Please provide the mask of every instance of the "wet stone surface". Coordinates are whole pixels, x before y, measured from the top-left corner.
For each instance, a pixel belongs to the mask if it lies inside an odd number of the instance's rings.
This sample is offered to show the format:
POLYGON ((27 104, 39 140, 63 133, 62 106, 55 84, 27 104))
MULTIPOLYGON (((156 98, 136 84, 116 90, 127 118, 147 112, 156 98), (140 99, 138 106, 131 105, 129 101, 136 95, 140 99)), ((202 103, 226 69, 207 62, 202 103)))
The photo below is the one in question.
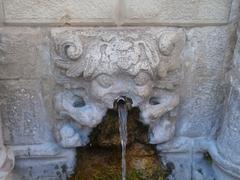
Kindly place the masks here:
MULTIPOLYGON (((91 135, 91 143, 86 147, 82 148, 78 148, 77 153, 77 166, 75 171, 76 173, 69 179, 72 180, 89 179, 98 180, 102 180, 121 179, 121 148, 119 136, 119 131, 118 118, 117 113, 111 110, 107 114, 104 118, 101 124, 94 129, 91 135)), ((157 180, 163 179, 167 176, 168 172, 166 168, 162 166, 159 157, 156 153, 154 147, 148 143, 148 128, 138 121, 139 115, 139 110, 135 108, 129 112, 128 121, 128 139, 126 160, 127 162, 127 179, 132 180, 144 179, 157 180)))

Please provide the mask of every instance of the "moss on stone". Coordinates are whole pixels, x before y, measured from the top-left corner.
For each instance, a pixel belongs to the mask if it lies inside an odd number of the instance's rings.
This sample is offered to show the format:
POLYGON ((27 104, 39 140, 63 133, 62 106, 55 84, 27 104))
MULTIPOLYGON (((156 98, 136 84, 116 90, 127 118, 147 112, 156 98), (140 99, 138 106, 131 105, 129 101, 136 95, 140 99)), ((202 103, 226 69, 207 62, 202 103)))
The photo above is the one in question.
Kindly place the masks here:
MULTIPOLYGON (((120 145, 119 132, 118 117, 117 113, 113 111, 109 111, 101 124, 96 128, 94 130, 91 135, 91 144, 84 148, 78 148, 77 166, 75 171, 75 175, 70 178, 70 180, 121 180, 121 149, 120 145)), ((128 140, 126 162, 127 160, 127 180, 161 180, 166 178, 168 171, 162 166, 158 156, 155 151, 155 148, 147 143, 147 138, 148 128, 140 123, 138 120, 139 116, 139 109, 134 109, 129 113, 128 120, 128 140)))

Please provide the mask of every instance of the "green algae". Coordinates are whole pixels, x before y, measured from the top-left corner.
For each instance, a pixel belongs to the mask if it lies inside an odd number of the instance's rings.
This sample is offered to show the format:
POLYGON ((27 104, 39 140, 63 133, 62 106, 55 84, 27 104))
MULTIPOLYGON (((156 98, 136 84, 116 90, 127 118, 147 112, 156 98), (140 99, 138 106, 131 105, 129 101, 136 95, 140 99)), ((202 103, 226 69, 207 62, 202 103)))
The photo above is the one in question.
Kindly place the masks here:
MULTIPOLYGON (((75 174, 69 179, 72 180, 121 180, 121 151, 119 135, 118 128, 119 128, 117 116, 116 112, 110 110, 104 118, 102 123, 94 129, 92 133, 90 138, 92 143, 86 147, 77 149, 77 165, 75 170, 75 174)), ((127 154, 126 158, 127 162, 127 180, 164 180, 169 173, 166 168, 162 166, 158 156, 155 150, 154 146, 148 144, 147 134, 148 132, 148 127, 145 126, 138 121, 139 117, 139 109, 134 109, 129 113, 128 124, 128 137, 127 154)))

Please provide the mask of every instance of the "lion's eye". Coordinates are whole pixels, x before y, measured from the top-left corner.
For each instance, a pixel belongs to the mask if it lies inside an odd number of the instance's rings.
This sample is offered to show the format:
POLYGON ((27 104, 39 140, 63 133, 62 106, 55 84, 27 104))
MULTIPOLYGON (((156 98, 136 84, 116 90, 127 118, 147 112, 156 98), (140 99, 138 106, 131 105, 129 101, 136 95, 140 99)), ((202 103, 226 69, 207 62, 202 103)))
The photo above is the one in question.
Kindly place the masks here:
POLYGON ((146 85, 144 84, 148 84, 147 83, 150 79, 150 78, 149 74, 148 74, 144 72, 140 72, 135 78, 135 81, 136 85, 141 86, 146 85))
POLYGON ((109 88, 113 83, 113 81, 112 77, 111 77, 108 75, 104 74, 99 76, 96 78, 96 80, 99 84, 101 86, 105 88, 109 88))

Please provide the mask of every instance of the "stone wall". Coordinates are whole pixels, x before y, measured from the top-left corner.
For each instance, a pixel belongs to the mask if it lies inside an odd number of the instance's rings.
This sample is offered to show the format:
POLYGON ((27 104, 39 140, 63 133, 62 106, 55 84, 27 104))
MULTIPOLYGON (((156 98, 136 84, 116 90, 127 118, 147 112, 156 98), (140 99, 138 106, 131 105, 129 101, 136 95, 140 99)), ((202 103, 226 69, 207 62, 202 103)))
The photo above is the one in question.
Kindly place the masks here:
MULTIPOLYGON (((228 168, 226 178, 240 177, 238 173, 230 171, 232 167, 239 168, 238 151, 231 152, 234 143, 238 143, 240 139, 224 126, 239 126, 225 120, 237 118, 230 115, 238 111, 234 101, 239 95, 235 93, 231 96, 229 102, 230 110, 226 110, 230 84, 228 75, 233 66, 233 56, 235 48, 234 63, 238 63, 238 46, 235 47, 237 39, 237 24, 239 20, 240 6, 240 0, 67 0, 0 0, 0 118, 2 122, 2 130, 4 146, 0 143, 1 150, 3 154, 9 151, 9 161, 13 163, 9 149, 15 154, 15 166, 10 179, 39 179, 43 180, 54 179, 66 179, 72 172, 75 164, 75 147, 85 145, 88 140, 85 136, 89 134, 92 127, 84 126, 72 117, 68 119, 62 117, 65 112, 58 111, 55 100, 56 94, 65 92, 92 86, 93 79, 78 79, 65 72, 64 68, 57 67, 55 61, 57 57, 64 57, 63 59, 77 64, 75 50, 70 49, 70 58, 66 48, 59 53, 57 47, 67 44, 67 49, 74 42, 78 49, 81 44, 81 55, 85 57, 92 53, 86 47, 106 46, 119 45, 122 51, 127 49, 121 43, 136 43, 141 49, 143 44, 147 55, 138 55, 148 59, 159 57, 161 73, 153 80, 158 91, 151 92, 151 97, 159 94, 176 99, 175 104, 169 107, 165 105, 163 114, 157 116, 157 124, 147 122, 147 112, 141 114, 144 123, 149 125, 152 139, 152 143, 156 144, 165 164, 173 163, 175 167, 169 178, 185 177, 185 179, 205 179, 220 174, 219 166, 223 161, 234 165, 227 166, 223 165, 220 169, 228 168), (64 135, 69 136, 73 129, 80 132, 81 142, 78 138, 70 144, 68 139, 64 143, 59 142, 58 131, 66 122, 69 128, 68 120, 72 129, 64 127, 64 135), (210 153, 213 159, 213 166, 207 164, 203 153, 210 153), (167 32, 166 38, 161 41, 162 32, 167 32), (233 137, 229 140, 230 146, 226 145, 226 137, 233 137), (227 154, 235 154, 231 158, 227 154), (75 40, 80 37, 81 42, 75 40)), ((100 97, 92 98, 88 90, 84 96, 89 97, 86 102, 97 107, 105 103, 100 97)), ((0 163, 0 173, 0 179, 4 179, 11 170, 0 163)), ((108 107, 107 105, 100 111, 99 116, 103 116, 108 107)), ((124 79, 124 87, 127 87, 127 79, 112 76, 118 80, 124 79)), ((149 106, 136 105, 143 111, 149 106)), ((238 85, 233 84, 234 93, 238 85)), ((130 89, 136 86, 129 85, 130 89)))
POLYGON ((234 15, 238 9, 237 7, 239 2, 236 0, 214 0, 210 1, 206 0, 183 0, 179 1, 175 0, 168 1, 164 0, 151 0, 147 1, 141 0, 105 0, 101 1, 87 0, 83 0, 79 1, 75 0, 66 1, 62 0, 46 0, 42 1, 34 0, 1 0, 1 12, 3 15, 2 21, 7 25, 38 25, 42 24, 47 25, 124 25, 169 25, 173 26, 178 25, 190 26, 199 25, 219 25, 226 24, 233 20, 236 15, 234 15))

